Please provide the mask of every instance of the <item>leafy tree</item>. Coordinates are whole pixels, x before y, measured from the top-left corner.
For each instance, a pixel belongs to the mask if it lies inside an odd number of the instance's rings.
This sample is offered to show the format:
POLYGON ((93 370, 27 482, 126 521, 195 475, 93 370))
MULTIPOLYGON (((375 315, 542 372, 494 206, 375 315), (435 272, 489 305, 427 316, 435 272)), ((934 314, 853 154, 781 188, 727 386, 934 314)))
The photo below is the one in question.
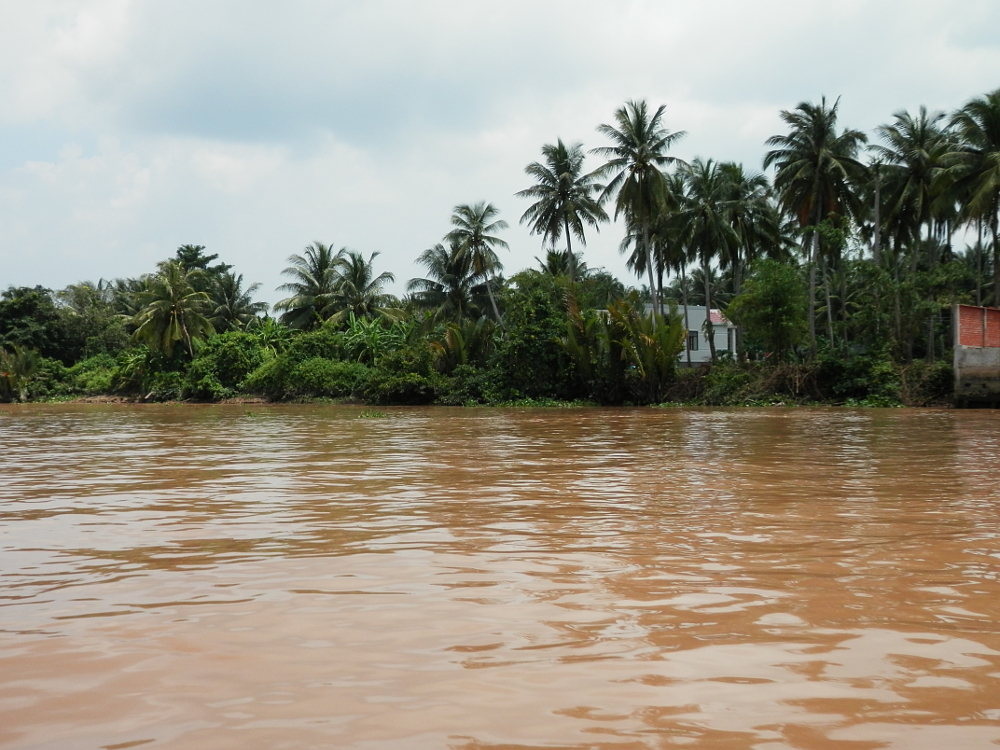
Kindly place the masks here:
POLYGON ((171 358, 176 344, 182 341, 189 356, 194 357, 193 341, 206 338, 214 332, 212 325, 206 316, 208 309, 208 294, 195 290, 194 281, 199 278, 201 271, 186 271, 179 261, 166 261, 159 264, 159 272, 151 278, 149 290, 139 294, 138 299, 141 309, 135 318, 136 330, 134 336, 136 340, 145 344, 153 351, 171 358))
POLYGON ((283 312, 280 321, 292 328, 307 330, 313 329, 323 322, 321 311, 326 308, 336 287, 342 258, 347 251, 345 247, 334 253, 333 247, 319 242, 315 242, 305 248, 303 255, 293 254, 287 259, 290 264, 281 273, 293 280, 278 287, 279 291, 288 291, 293 295, 274 304, 275 312, 283 312))
POLYGON ((490 281, 491 277, 502 270, 503 266, 495 252, 495 248, 508 248, 508 243, 493 234, 509 227, 507 222, 497 218, 500 212, 492 203, 480 202, 472 205, 464 204, 456 206, 453 210, 451 221, 454 229, 445 236, 445 240, 454 243, 461 248, 461 252, 469 256, 473 272, 485 279, 487 293, 496 319, 502 323, 490 281))
POLYGON ((727 308, 727 315, 735 322, 745 328, 748 338, 756 342, 778 360, 786 359, 803 339, 807 331, 807 301, 805 288, 798 269, 790 263, 767 259, 761 259, 754 263, 743 292, 732 300, 727 308))
POLYGON ((789 127, 789 134, 772 136, 765 143, 772 148, 764 157, 764 168, 775 166, 774 184, 784 209, 798 220, 800 227, 813 229, 803 236, 812 241, 811 250, 807 254, 809 265, 809 317, 810 339, 814 352, 816 344, 815 317, 816 268, 819 252, 819 233, 814 229, 832 214, 843 216, 861 212, 861 202, 853 186, 866 175, 866 169, 857 157, 860 147, 868 141, 865 134, 856 130, 837 131, 837 112, 839 100, 828 106, 824 96, 818 105, 806 102, 800 103, 793 111, 781 111, 781 118, 789 127))
POLYGON ((576 259, 572 249, 571 235, 575 235, 585 246, 585 224, 598 228, 600 222, 606 222, 608 218, 597 197, 601 190, 593 175, 583 173, 584 154, 580 142, 567 147, 560 138, 556 145, 546 144, 541 148, 545 163, 534 162, 525 167, 525 173, 534 178, 537 184, 514 195, 535 201, 522 215, 520 223, 530 222, 531 232, 539 235, 554 246, 561 237, 565 236, 570 278, 577 278, 576 259))
POLYGON ((630 101, 615 112, 616 126, 602 123, 597 130, 612 142, 611 146, 597 147, 590 152, 608 160, 592 174, 599 179, 610 178, 599 197, 602 203, 615 196, 615 218, 624 214, 637 230, 640 239, 639 250, 643 257, 655 308, 660 307, 655 293, 654 274, 655 259, 652 253, 650 238, 651 228, 656 219, 671 203, 668 181, 662 172, 663 168, 678 161, 665 152, 686 133, 680 131, 671 133, 661 124, 665 106, 661 105, 651 115, 645 101, 630 101))
POLYGON ((217 400, 235 395, 249 375, 263 364, 265 357, 264 350, 257 338, 250 333, 231 331, 210 337, 189 366, 186 376, 185 394, 198 399, 217 400))
POLYGON ((233 266, 229 264, 221 263, 210 265, 214 261, 218 259, 218 254, 204 255, 205 246, 193 245, 181 245, 176 252, 174 260, 180 263, 185 272, 196 271, 201 271, 202 273, 191 278, 197 290, 209 293, 218 279, 230 272, 233 266))
POLYGON ((0 294, 0 346, 11 347, 15 345, 23 348, 36 350, 41 357, 63 358, 66 339, 66 335, 58 309, 49 290, 40 286, 33 287, 10 287, 0 294))

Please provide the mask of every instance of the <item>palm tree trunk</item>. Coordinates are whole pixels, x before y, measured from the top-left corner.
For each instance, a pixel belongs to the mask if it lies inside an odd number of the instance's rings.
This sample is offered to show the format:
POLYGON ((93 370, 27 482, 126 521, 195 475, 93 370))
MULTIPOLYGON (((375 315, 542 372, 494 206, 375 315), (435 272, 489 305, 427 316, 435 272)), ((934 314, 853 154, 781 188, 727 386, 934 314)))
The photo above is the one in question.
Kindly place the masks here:
POLYGON ((703 274, 705 290, 706 314, 705 328, 710 350, 710 357, 713 364, 716 360, 716 351, 714 339, 714 326, 711 319, 711 296, 710 271, 708 266, 707 257, 703 256, 703 274))
MULTIPOLYGON (((734 297, 741 295, 742 277, 742 268, 738 257, 734 259, 733 270, 733 285, 734 297)), ((743 344, 743 335, 742 326, 737 325, 735 331, 735 336, 736 352, 738 361, 743 362, 746 360, 743 344)))
POLYGON ((492 289, 491 279, 487 279, 486 284, 488 294, 495 317, 502 329, 506 330, 502 320, 493 294, 492 289))
POLYGON ((576 282, 577 272, 577 265, 574 253, 572 252, 570 229, 568 221, 568 217, 564 214, 563 218, 564 222, 564 228, 566 235, 567 249, 569 265, 570 279, 572 285, 576 282))
POLYGON ((879 265, 881 261, 881 234, 880 211, 880 170, 876 166, 875 173, 875 190, 874 213, 874 228, 872 252, 875 265, 879 265))
POLYGON ((992 230, 993 246, 992 250, 993 268, 993 294, 992 307, 1000 307, 1000 236, 1000 232, 998 226, 998 217, 994 216, 992 220, 992 230))
POLYGON ((656 312, 659 307, 659 301, 657 298, 654 282, 653 261, 652 253, 650 252, 649 233, 649 229, 648 222, 643 221, 642 227, 643 235, 643 246, 645 254, 650 293, 652 300, 652 310, 653 314, 652 329, 655 331, 657 327, 656 312))
POLYGON ((830 280, 828 270, 828 265, 825 257, 821 257, 820 262, 826 305, 827 330, 829 346, 831 349, 835 347, 835 339, 833 323, 832 302, 830 290, 830 280))
POLYGON ((819 240, 818 227, 814 226, 811 241, 811 248, 809 258, 809 326, 812 358, 815 358, 817 349, 815 311, 816 303, 816 261, 818 256, 819 240))
POLYGON ((682 283, 681 287, 682 301, 684 311, 685 343, 686 358, 688 367, 692 365, 689 337, 690 328, 689 325, 688 302, 688 297, 686 283, 686 275, 685 264, 681 263, 681 279, 682 283))

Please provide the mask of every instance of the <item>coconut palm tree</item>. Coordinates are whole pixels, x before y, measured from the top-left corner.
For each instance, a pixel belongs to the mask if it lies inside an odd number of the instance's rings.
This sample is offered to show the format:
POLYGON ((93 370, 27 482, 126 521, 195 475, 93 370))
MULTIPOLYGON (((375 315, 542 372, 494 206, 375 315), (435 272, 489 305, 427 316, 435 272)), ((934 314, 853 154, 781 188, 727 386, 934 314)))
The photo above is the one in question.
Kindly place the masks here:
POLYGON ((572 251, 571 235, 575 235, 582 244, 586 244, 584 228, 585 223, 597 229, 600 223, 609 219, 597 199, 601 189, 593 175, 583 173, 584 154, 580 142, 567 147, 560 138, 555 145, 545 144, 542 149, 545 164, 534 162, 525 167, 525 173, 534 178, 538 184, 514 194, 518 197, 536 200, 521 216, 520 223, 530 222, 532 233, 542 235, 543 243, 548 242, 553 246, 565 234, 566 250, 570 264, 570 278, 576 278, 576 257, 572 251))
POLYGON ((857 158, 859 149, 868 141, 865 134, 856 130, 837 131, 837 113, 839 99, 829 107, 824 96, 818 105, 806 102, 800 103, 794 110, 781 112, 781 118, 790 127, 789 134, 771 136, 765 144, 773 148, 765 155, 763 167, 776 167, 774 183, 783 208, 798 220, 800 227, 811 229, 804 236, 804 243, 811 240, 811 250, 802 249, 809 260, 809 282, 810 338, 814 352, 816 345, 815 310, 816 274, 820 237, 816 227, 832 214, 842 216, 858 213, 861 209, 860 201, 852 186, 864 177, 866 169, 857 158))
MULTIPOLYGON (((720 266, 731 271, 734 296, 741 294, 744 272, 755 259, 763 255, 775 258, 785 255, 791 243, 780 213, 772 199, 768 180, 762 173, 746 173, 742 164, 729 162, 718 165, 728 183, 726 210, 729 222, 738 238, 736 244, 724 247, 720 259, 720 266)), ((736 326, 736 349, 738 356, 743 357, 742 326, 736 326)))
POLYGON ((141 308, 135 318, 135 339, 147 345, 151 351, 163 353, 168 358, 172 357, 177 342, 183 342, 190 356, 194 357, 193 340, 206 338, 215 331, 207 316, 209 304, 208 294, 196 290, 194 283, 203 272, 198 270, 186 271, 179 261, 173 260, 160 263, 158 273, 150 278, 149 290, 138 293, 137 301, 141 308))
POLYGON ((870 146, 880 164, 880 193, 884 193, 888 203, 889 215, 883 218, 890 221, 896 219, 909 226, 913 244, 912 271, 916 271, 917 251, 923 228, 931 236, 936 204, 941 185, 940 175, 944 167, 942 159, 949 150, 950 142, 942 125, 945 115, 941 112, 930 113, 922 105, 916 117, 905 111, 894 113, 894 124, 878 126, 877 131, 881 143, 870 146))
POLYGON ((325 302, 320 311, 321 317, 337 325, 348 319, 351 314, 360 319, 383 315, 395 318, 399 312, 395 307, 396 299, 382 288, 387 284, 395 281, 395 276, 388 271, 375 276, 373 261, 381 253, 373 252, 367 261, 360 252, 344 250, 340 257, 332 291, 324 298, 325 302))
MULTIPOLYGON (((688 256, 695 259, 700 263, 704 283, 706 308, 710 311, 712 307, 711 269, 715 260, 736 255, 740 237, 731 222, 731 176, 713 160, 697 159, 682 171, 687 183, 686 197, 676 213, 679 224, 679 241, 687 250, 688 256)), ((713 328, 710 315, 706 315, 706 337, 708 341, 712 360, 716 358, 713 328)))
POLYGON ((269 305, 264 302, 253 302, 253 295, 261 287, 259 283, 253 284, 243 290, 243 275, 227 271, 214 278, 209 293, 209 300, 212 310, 210 319, 216 331, 225 331, 242 329, 259 315, 267 312, 269 305))
POLYGON ((960 142, 948 155, 947 183, 963 195, 961 218, 970 223, 981 222, 992 234, 993 282, 993 306, 1000 304, 1000 88, 985 95, 971 100, 951 118, 950 124, 960 142))
POLYGON ((321 311, 329 304, 329 298, 336 288, 341 262, 347 248, 334 252, 332 245, 315 242, 305 248, 303 255, 293 254, 287 259, 291 265, 282 271, 282 275, 288 276, 293 280, 278 287, 279 291, 290 291, 293 295, 274 304, 275 312, 283 312, 280 321, 292 328, 305 329, 314 328, 322 323, 321 311))
POLYGON ((473 267, 471 255, 463 251, 462 245, 453 239, 447 249, 441 242, 426 250, 418 257, 417 262, 427 269, 428 278, 414 278, 407 283, 407 291, 412 292, 412 299, 418 307, 431 310, 434 321, 446 320, 459 322, 468 318, 479 318, 481 309, 476 299, 486 296, 485 275, 476 273, 473 267))
POLYGON ((607 179, 600 197, 601 204, 615 197, 615 219, 624 214, 638 231, 639 253, 643 256, 655 309, 659 309, 654 280, 655 259, 651 250, 650 230, 658 215, 669 207, 672 202, 663 168, 678 161, 665 153, 675 142, 685 135, 684 131, 670 132, 662 124, 665 106, 661 105, 651 114, 645 101, 629 101, 614 113, 615 125, 602 124, 596 129, 611 141, 612 145, 595 148, 590 152, 608 160, 592 174, 598 179, 607 179))
POLYGON ((457 243, 462 252, 470 257, 473 272, 484 278, 488 295, 496 320, 502 324, 499 312, 492 289, 491 277, 503 268, 494 248, 508 248, 508 243, 493 234, 508 227, 507 222, 498 218, 499 210, 491 203, 481 202, 472 205, 464 204, 456 206, 453 210, 451 221, 454 229, 445 236, 445 241, 457 243))

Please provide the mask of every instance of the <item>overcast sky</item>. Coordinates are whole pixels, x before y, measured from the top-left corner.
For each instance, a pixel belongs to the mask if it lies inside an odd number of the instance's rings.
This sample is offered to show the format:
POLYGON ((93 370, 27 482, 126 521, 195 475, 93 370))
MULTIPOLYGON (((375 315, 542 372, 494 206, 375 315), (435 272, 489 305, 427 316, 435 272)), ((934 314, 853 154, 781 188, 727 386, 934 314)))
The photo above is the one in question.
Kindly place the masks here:
MULTIPOLYGON (((693 2, 370 0, 365 2, 228 0, 0 0, 0 285, 50 286, 150 272, 182 244, 202 244, 262 288, 258 297, 274 303, 287 257, 314 240, 380 254, 376 269, 395 272, 397 293, 421 270, 413 260, 446 233, 455 204, 492 200, 512 227, 503 234, 512 248, 503 257, 508 274, 534 264, 542 243, 517 222, 528 204, 512 195, 531 184, 522 171, 545 143, 581 141, 587 149, 604 144, 594 129, 630 98, 666 105, 666 127, 687 132, 674 155, 736 160, 758 170, 767 136, 784 131, 779 112, 805 101, 841 97, 841 124, 869 131, 901 109, 956 109, 969 99, 1000 87, 1000 1, 842 0, 704 0, 693 2)), ((621 229, 607 226, 589 234, 584 259, 632 283, 617 251, 621 229)))

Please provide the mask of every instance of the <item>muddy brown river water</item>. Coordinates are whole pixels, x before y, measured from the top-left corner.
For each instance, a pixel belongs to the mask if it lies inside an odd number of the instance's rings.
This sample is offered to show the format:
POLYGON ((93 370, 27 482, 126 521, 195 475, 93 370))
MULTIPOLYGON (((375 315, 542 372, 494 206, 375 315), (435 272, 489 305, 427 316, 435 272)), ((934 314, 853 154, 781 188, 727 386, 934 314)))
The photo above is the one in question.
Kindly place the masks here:
POLYGON ((997 749, 1000 740, 1000 412, 912 410, 596 410, 385 409, 386 418, 360 418, 361 408, 316 406, 62 406, 0 407, 0 747, 39 750, 347 748, 360 750, 697 749, 997 749))

